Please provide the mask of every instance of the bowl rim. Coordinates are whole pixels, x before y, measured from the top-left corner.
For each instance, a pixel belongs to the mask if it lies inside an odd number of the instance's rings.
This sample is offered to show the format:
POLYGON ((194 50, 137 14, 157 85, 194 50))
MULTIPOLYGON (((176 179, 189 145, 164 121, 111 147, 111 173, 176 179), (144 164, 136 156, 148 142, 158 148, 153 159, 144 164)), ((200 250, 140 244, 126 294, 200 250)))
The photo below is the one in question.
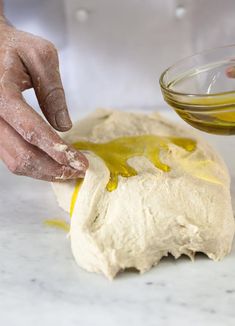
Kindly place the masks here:
MULTIPOLYGON (((190 59, 197 56, 207 54, 214 51, 226 48, 230 48, 234 47, 235 49, 235 43, 227 45, 221 46, 219 46, 214 48, 210 48, 202 51, 197 52, 191 55, 189 55, 183 58, 178 60, 173 64, 171 65, 161 73, 159 80, 160 87, 166 92, 170 94, 192 97, 196 98, 199 97, 216 97, 228 95, 233 94, 235 95, 235 88, 234 91, 229 91, 217 93, 208 94, 202 93, 203 94, 197 93, 198 94, 192 93, 187 93, 174 91, 167 87, 163 81, 163 79, 167 72, 178 65, 186 60, 190 59)), ((234 53, 234 57, 235 59, 235 55, 234 53)))

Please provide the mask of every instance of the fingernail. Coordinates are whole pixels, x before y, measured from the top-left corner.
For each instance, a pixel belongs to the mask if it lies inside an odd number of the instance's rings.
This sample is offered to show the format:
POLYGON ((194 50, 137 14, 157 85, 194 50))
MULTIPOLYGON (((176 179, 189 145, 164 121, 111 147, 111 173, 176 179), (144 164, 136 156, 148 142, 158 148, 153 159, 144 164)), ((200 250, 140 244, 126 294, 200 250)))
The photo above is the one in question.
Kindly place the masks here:
POLYGON ((71 121, 68 113, 67 110, 63 109, 58 111, 55 113, 55 120, 57 125, 60 129, 67 130, 71 128, 72 127, 72 123, 71 121))
POLYGON ((50 93, 46 98, 45 102, 43 103, 42 104, 42 109, 44 113, 48 120, 54 128, 59 130, 60 131, 65 131, 69 130, 72 126, 72 125, 66 105, 66 101, 64 93, 65 92, 61 89, 55 89, 50 92, 50 93))

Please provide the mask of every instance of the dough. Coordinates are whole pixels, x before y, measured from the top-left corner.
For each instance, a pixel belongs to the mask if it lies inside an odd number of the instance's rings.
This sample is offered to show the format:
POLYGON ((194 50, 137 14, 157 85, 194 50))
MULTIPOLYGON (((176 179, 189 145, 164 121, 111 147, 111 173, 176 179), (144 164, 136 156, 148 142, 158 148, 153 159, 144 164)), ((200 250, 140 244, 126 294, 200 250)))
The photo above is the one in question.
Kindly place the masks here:
MULTIPOLYGON (((128 160, 128 164, 137 171, 137 175, 128 177, 119 176, 117 188, 111 192, 107 190, 110 172, 105 163, 100 157, 89 151, 85 151, 90 165, 83 182, 80 187, 73 211, 71 222, 70 234, 72 251, 78 265, 90 272, 102 273, 111 279, 119 272, 127 268, 135 268, 142 273, 147 271, 153 266, 158 264, 162 257, 170 254, 177 258, 184 254, 193 259, 195 252, 202 252, 215 261, 220 260, 230 252, 234 233, 234 221, 230 193, 230 180, 226 166, 218 155, 202 140, 192 131, 171 123, 157 114, 151 114, 147 115, 106 110, 98 110, 92 115, 76 124, 71 131, 66 134, 65 140, 70 143, 84 140, 97 143, 105 143, 123 136, 144 135, 157 135, 163 137, 185 137, 196 140, 196 149, 190 152, 173 143, 169 142, 168 147, 160 151, 160 160, 170 167, 170 171, 166 172, 156 167, 144 156, 133 157, 128 160)), ((69 213, 75 186, 75 181, 61 183, 54 183, 53 186, 60 206, 69 213)))

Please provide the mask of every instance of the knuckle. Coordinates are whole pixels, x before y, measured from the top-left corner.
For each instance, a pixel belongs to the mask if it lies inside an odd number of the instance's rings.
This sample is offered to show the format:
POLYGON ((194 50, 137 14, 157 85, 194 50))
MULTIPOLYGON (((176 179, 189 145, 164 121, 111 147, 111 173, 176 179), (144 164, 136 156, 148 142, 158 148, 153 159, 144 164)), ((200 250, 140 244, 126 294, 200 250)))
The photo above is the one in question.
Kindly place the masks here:
POLYGON ((28 55, 31 59, 33 62, 38 61, 38 58, 44 60, 50 60, 52 57, 53 59, 57 58, 57 51, 53 43, 44 39, 37 37, 32 43, 32 44, 27 50, 28 55))
POLYGON ((33 125, 32 123, 26 127, 22 126, 19 127, 18 131, 21 135, 27 142, 31 144, 36 145, 38 144, 38 140, 40 139, 40 135, 42 132, 40 126, 36 125, 36 121, 33 125))
POLYGON ((35 144, 37 136, 36 138, 36 135, 34 129, 30 130, 27 130, 24 135, 25 140, 32 144, 35 144))
POLYGON ((54 44, 49 41, 45 40, 41 40, 38 44, 38 50, 41 56, 45 58, 57 57, 57 51, 54 45, 54 44))

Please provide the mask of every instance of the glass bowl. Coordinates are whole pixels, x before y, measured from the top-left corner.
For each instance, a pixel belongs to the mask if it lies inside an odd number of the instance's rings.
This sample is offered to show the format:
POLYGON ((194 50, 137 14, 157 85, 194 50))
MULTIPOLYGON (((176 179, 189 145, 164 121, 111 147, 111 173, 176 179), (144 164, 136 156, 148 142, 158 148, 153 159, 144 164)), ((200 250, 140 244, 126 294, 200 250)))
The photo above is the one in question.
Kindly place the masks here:
POLYGON ((179 116, 192 126, 196 128, 210 133, 228 135, 235 134, 235 45, 230 45, 205 51, 186 58, 178 62, 163 72, 160 78, 160 84, 162 93, 165 100, 170 106, 172 106, 179 116))

